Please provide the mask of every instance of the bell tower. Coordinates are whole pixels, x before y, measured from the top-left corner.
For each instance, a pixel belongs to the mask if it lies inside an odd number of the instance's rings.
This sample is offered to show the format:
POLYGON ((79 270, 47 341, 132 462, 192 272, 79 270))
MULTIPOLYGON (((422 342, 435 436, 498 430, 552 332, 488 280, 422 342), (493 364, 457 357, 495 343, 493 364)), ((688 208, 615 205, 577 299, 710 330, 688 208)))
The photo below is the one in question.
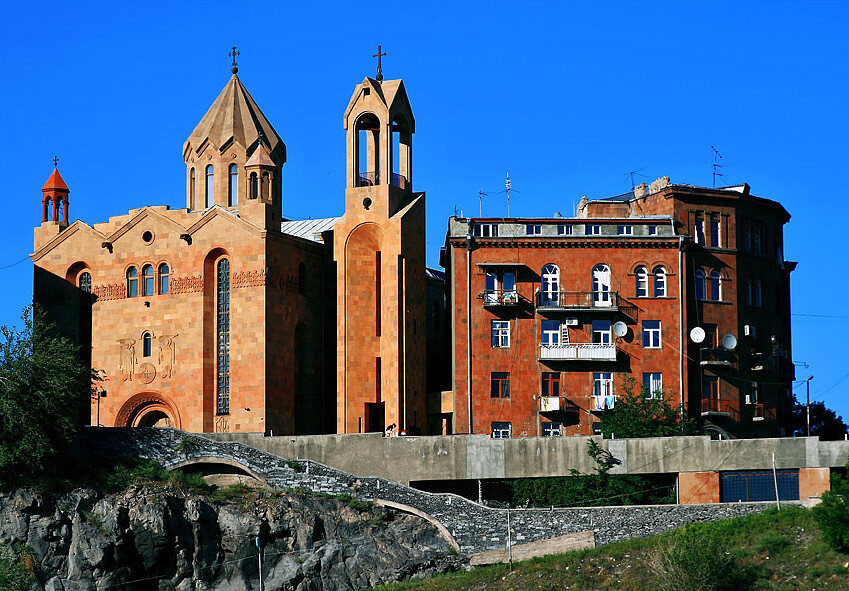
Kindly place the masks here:
POLYGON ((355 89, 344 115, 347 151, 345 215, 334 225, 334 255, 337 265, 337 314, 337 433, 381 431, 391 424, 411 434, 423 432, 426 425, 425 358, 425 195, 412 190, 412 138, 415 128, 415 121, 403 82, 399 80, 383 80, 380 71, 376 78, 366 77, 355 89))

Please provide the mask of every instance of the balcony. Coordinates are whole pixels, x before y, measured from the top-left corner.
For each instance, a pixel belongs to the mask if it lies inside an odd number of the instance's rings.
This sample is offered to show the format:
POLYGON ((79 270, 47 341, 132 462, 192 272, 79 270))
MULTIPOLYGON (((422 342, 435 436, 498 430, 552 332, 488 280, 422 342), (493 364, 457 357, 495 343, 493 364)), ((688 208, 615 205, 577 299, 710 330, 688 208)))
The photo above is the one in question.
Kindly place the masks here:
POLYGON ((700 351, 700 365, 705 366, 730 366, 736 361, 736 357, 733 352, 721 347, 715 347, 711 348, 702 348, 700 351))
POLYGON ((617 355, 617 350, 615 345, 611 344, 597 344, 593 343, 583 344, 572 344, 571 343, 554 345, 546 344, 540 344, 540 348, 539 359, 551 361, 568 361, 572 360, 585 361, 616 361, 617 355))
POLYGON ((358 173, 356 181, 356 186, 359 187, 375 186, 380 184, 380 175, 379 171, 369 171, 371 172, 358 173))
POLYGON ((567 291, 557 292, 536 292, 535 297, 536 310, 540 312, 582 312, 586 311, 621 312, 635 320, 637 308, 616 292, 571 292, 567 291))
POLYGON ((776 410, 774 407, 766 406, 761 403, 753 405, 752 412, 752 421, 761 421, 765 420, 776 421, 776 410))
POLYGON ((515 290, 488 290, 477 297, 483 300, 484 307, 515 307, 519 305, 520 299, 518 292, 515 290))
POLYGON ((391 173, 391 186, 397 187, 405 190, 409 188, 409 182, 405 176, 397 173, 391 173))
POLYGON ((734 408, 730 400, 710 398, 705 398, 701 400, 701 417, 729 417, 735 420, 738 420, 738 412, 736 408, 734 408))

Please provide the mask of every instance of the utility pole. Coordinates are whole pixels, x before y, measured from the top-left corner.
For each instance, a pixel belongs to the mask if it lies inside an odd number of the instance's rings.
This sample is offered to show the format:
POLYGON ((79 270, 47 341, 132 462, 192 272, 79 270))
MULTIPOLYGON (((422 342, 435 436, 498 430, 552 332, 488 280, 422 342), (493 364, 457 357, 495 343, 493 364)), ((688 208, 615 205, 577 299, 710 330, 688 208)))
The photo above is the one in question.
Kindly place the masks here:
POLYGON ((259 584, 259 591, 264 591, 263 571, 262 566, 262 545, 260 536, 256 536, 255 541, 258 551, 258 562, 259 584))
POLYGON ((487 193, 483 191, 482 187, 479 191, 479 217, 482 217, 482 198, 483 196, 487 196, 487 193))
POLYGON ((773 451, 772 456, 772 467, 774 483, 775 496, 777 508, 780 512, 781 506, 780 508, 779 492, 777 482, 777 476, 775 458, 775 454, 773 451))
POLYGON ((505 187, 506 185, 507 211, 507 217, 510 218, 510 199, 511 181, 509 177, 509 171, 506 177, 505 187))
POLYGON ((806 436, 810 438, 810 382, 814 376, 812 375, 805 380, 806 384, 806 436))

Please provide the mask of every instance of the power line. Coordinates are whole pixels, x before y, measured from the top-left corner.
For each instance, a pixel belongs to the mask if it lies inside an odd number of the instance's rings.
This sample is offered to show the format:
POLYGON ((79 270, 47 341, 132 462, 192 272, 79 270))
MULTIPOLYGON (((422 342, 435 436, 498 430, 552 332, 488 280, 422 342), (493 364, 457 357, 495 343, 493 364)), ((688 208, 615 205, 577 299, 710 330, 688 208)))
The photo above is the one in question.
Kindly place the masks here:
POLYGON ((28 255, 14 263, 0 267, 0 270, 6 269, 17 265, 21 263, 30 258, 29 255, 28 255))

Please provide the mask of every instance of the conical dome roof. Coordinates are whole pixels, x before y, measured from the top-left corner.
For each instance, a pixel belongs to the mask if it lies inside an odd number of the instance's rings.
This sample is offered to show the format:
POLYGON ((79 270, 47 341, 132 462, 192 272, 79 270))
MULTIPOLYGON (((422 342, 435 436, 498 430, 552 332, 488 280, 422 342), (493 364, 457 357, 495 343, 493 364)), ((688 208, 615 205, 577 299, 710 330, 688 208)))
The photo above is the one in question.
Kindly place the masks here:
POLYGON ((234 141, 238 142, 247 149, 251 148, 257 141, 260 131, 264 134, 266 143, 271 154, 279 153, 285 163, 285 144, 266 118, 236 74, 234 74, 190 135, 184 147, 184 154, 190 143, 194 150, 203 145, 206 139, 220 150, 234 141))
POLYGON ((69 190, 57 169, 55 167, 52 173, 44 185, 41 191, 60 191, 69 192, 69 190))

